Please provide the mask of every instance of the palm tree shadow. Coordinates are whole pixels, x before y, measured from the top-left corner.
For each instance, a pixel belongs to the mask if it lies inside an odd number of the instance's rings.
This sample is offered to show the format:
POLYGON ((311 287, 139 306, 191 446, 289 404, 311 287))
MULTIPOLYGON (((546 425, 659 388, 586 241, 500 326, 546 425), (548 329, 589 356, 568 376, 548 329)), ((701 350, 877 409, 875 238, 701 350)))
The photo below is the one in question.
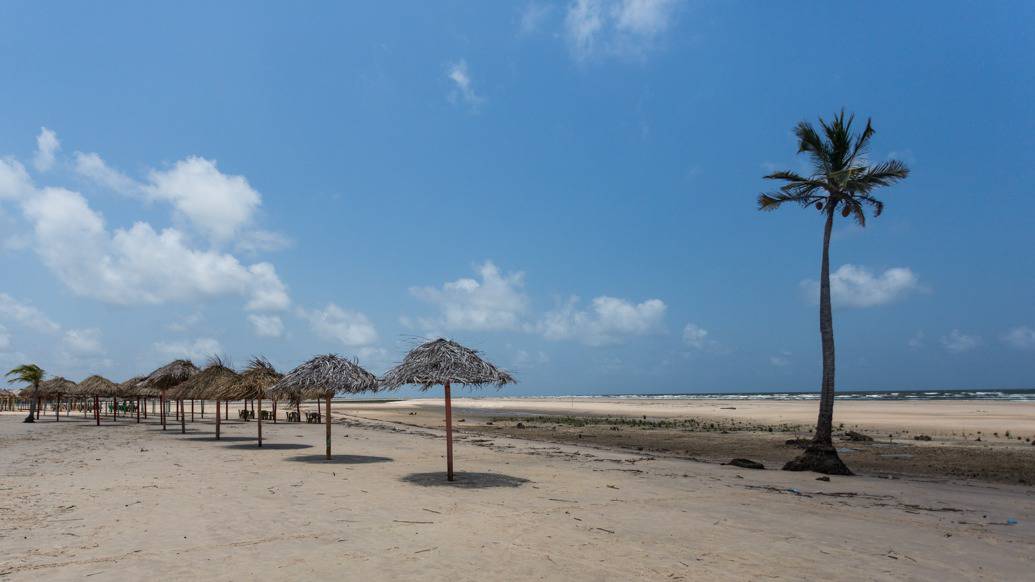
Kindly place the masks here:
MULTIPOLYGON (((258 446, 256 441, 256 443, 227 445, 226 448, 235 449, 252 449, 256 450, 260 449, 265 450, 290 450, 312 448, 312 445, 297 443, 264 443, 261 448, 258 446)), ((248 439, 254 441, 255 439, 248 439)))
POLYGON ((454 481, 448 481, 446 472, 429 472, 427 473, 415 473, 405 476, 400 480, 411 484, 426 487, 446 486, 467 489, 481 489, 507 487, 512 488, 519 487, 531 481, 524 478, 495 473, 482 473, 460 472, 454 473, 454 481))
POLYGON ((332 458, 328 460, 325 455, 317 454, 319 455, 300 455, 286 458, 287 461, 307 463, 324 464, 364 464, 373 463, 392 462, 395 460, 387 457, 356 455, 332 455, 332 458))

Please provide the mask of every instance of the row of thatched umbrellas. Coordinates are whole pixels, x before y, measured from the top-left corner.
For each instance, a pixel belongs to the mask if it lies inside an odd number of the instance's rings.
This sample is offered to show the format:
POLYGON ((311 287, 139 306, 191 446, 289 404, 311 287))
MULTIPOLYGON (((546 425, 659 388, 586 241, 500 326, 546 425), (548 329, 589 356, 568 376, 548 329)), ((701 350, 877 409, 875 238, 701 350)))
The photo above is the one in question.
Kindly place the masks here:
POLYGON ((335 355, 319 355, 286 374, 279 374, 265 358, 254 358, 240 374, 215 357, 202 370, 187 360, 175 360, 144 376, 135 377, 119 384, 97 375, 91 376, 77 384, 59 376, 40 383, 37 389, 27 388, 19 393, 22 397, 56 400, 55 417, 60 419, 60 401, 64 398, 83 400, 92 398, 95 421, 100 424, 100 398, 111 398, 113 402, 112 419, 118 418, 118 398, 136 401, 136 421, 140 422, 141 398, 145 417, 147 399, 158 399, 162 428, 167 429, 166 402, 174 403, 182 432, 186 432, 184 402, 190 400, 193 420, 193 401, 216 400, 216 440, 221 436, 221 405, 234 401, 257 401, 260 412, 256 417, 258 446, 262 446, 262 399, 272 400, 274 423, 277 401, 292 403, 298 412, 301 402, 309 400, 326 401, 326 458, 331 460, 331 398, 340 394, 354 394, 396 389, 404 385, 418 385, 423 392, 441 384, 444 388, 447 459, 447 479, 453 480, 451 385, 459 384, 471 387, 492 384, 499 386, 516 382, 511 375, 481 358, 476 351, 446 339, 438 339, 420 345, 409 352, 401 363, 379 379, 352 360, 335 355))

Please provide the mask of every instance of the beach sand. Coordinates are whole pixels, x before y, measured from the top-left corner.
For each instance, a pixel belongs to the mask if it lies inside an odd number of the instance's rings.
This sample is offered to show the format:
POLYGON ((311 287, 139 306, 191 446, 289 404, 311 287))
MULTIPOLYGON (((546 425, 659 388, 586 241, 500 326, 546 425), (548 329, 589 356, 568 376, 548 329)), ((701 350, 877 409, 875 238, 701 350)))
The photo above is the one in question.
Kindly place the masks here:
MULTIPOLYGON (((551 401, 459 399, 456 417, 462 419, 455 449, 459 481, 447 486, 439 400, 419 400, 373 404, 335 403, 334 461, 323 461, 323 425, 264 423, 265 447, 255 448, 255 422, 225 422, 224 441, 214 442, 212 416, 188 424, 188 434, 125 418, 99 427, 77 416, 25 426, 14 413, 0 416, 0 578, 14 580, 266 579, 593 580, 670 579, 1027 579, 1035 552, 1035 495, 1031 487, 988 480, 910 477, 884 478, 872 473, 817 482, 815 474, 749 470, 618 445, 546 441, 548 428, 532 438, 516 438, 491 417, 571 413, 578 404, 551 401)), ((744 423, 799 422, 794 407, 719 403, 675 411, 670 405, 631 403, 592 402, 590 415, 686 419, 711 414, 744 423)), ((969 405, 1007 418, 1016 432, 1031 426, 1031 409, 983 402, 969 405)), ((871 420, 882 430, 954 431, 932 420, 895 422, 896 412, 871 420)), ((838 422, 864 422, 867 412, 839 404, 838 422)), ((969 421, 995 432, 1007 429, 980 416, 969 421)), ((690 433, 730 438, 746 431, 690 433)), ((1005 440, 992 448, 1029 450, 1005 440)), ((809 403, 802 403, 800 422, 807 422, 809 403)), ((966 448, 922 443, 915 448, 966 448)), ((975 414, 958 408, 962 421, 975 414)))

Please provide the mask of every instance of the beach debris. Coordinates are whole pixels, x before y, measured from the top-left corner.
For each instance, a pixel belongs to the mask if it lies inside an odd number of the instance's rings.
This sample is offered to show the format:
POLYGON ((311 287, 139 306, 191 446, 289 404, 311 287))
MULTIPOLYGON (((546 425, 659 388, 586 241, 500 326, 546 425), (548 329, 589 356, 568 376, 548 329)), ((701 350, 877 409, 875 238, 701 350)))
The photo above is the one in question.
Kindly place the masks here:
POLYGON ((515 426, 515 428, 521 429, 525 428, 525 426, 522 422, 518 422, 515 426))
POLYGON ((818 481, 830 482, 831 480, 829 476, 823 475, 825 476, 821 476, 816 479, 818 481))
POLYGON ((844 436, 845 439, 850 441, 857 442, 870 442, 874 440, 872 437, 856 431, 847 431, 844 436))
POLYGON ((763 464, 755 461, 743 458, 733 458, 729 463, 725 463, 725 465, 735 466, 740 468, 761 470, 765 468, 763 464))
POLYGON ((931 441, 932 437, 928 435, 923 434, 919 434, 912 437, 917 441, 931 441))

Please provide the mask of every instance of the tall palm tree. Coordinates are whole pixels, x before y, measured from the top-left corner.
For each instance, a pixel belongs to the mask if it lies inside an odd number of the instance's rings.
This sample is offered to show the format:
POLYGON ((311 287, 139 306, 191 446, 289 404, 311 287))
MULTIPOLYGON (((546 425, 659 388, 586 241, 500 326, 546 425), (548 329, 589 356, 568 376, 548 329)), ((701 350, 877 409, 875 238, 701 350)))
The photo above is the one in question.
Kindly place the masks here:
POLYGON ((35 413, 38 407, 39 393, 39 384, 43 379, 45 374, 44 370, 35 364, 24 364, 9 371, 6 375, 8 377, 15 376, 9 379, 9 383, 14 383, 21 382, 31 384, 33 388, 29 414, 22 422, 31 423, 35 422, 35 413))
POLYGON ((842 109, 829 123, 819 118, 822 133, 804 120, 794 130, 799 143, 798 152, 808 154, 811 166, 810 175, 804 176, 792 171, 778 171, 763 178, 785 182, 778 191, 761 194, 758 199, 759 210, 772 211, 789 202, 798 204, 805 208, 813 207, 825 217, 821 267, 819 309, 823 367, 819 415, 814 438, 802 455, 786 464, 784 470, 802 471, 809 470, 830 474, 851 475, 850 471, 839 458, 832 442, 832 430, 835 387, 835 347, 830 295, 829 250, 833 222, 837 213, 844 218, 853 217, 861 227, 866 223, 865 207, 871 208, 874 217, 880 216, 885 205, 872 195, 875 189, 888 186, 907 177, 910 170, 901 161, 893 160, 872 164, 866 159, 866 150, 874 131, 869 118, 862 133, 856 135, 852 130, 854 115, 847 117, 842 109))

